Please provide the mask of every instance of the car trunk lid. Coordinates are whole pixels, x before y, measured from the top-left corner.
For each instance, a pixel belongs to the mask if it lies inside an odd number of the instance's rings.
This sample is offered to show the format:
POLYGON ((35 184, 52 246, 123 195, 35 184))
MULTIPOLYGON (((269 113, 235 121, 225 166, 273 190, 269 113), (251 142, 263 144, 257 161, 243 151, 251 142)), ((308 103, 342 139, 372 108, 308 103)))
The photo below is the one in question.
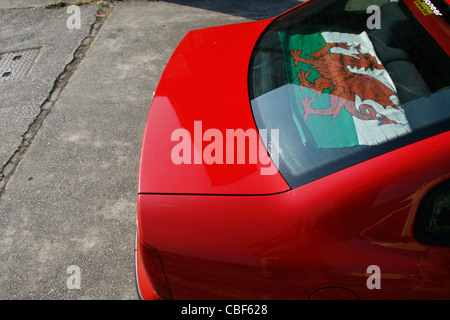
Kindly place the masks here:
POLYGON ((139 193, 225 194, 268 194, 286 191, 290 188, 277 170, 273 171, 274 164, 268 156, 256 127, 250 105, 247 84, 248 67, 252 50, 259 36, 270 21, 266 20, 196 30, 189 32, 175 50, 164 71, 152 102, 142 145, 139 185, 139 193), (243 147, 246 156, 242 158, 243 147), (245 141, 244 147, 239 143, 245 141))

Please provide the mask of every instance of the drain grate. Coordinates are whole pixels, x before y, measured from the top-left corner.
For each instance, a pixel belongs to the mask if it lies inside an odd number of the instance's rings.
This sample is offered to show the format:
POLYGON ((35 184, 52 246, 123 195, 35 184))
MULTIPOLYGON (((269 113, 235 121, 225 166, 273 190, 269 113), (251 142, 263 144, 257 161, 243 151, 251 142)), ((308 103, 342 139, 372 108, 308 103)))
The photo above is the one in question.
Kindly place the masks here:
POLYGON ((27 76, 39 54, 41 48, 32 48, 19 51, 0 53, 0 81, 16 80, 27 76))

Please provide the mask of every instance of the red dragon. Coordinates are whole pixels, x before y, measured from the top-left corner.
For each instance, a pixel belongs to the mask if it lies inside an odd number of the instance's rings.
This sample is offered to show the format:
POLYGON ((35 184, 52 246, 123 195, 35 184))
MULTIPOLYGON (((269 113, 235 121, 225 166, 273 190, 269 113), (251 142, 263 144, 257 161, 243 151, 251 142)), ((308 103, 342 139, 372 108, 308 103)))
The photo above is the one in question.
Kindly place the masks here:
POLYGON ((300 101, 302 103, 305 112, 303 118, 306 122, 310 114, 328 115, 332 115, 332 119, 338 116, 343 106, 350 113, 356 117, 363 120, 379 120, 378 125, 397 123, 384 115, 378 114, 372 106, 365 104, 361 104, 358 109, 355 105, 355 96, 358 95, 362 101, 370 99, 378 103, 384 107, 391 106, 398 110, 398 106, 389 99, 397 94, 381 82, 373 77, 368 75, 351 72, 347 67, 354 67, 373 70, 384 70, 383 65, 379 64, 376 58, 368 53, 362 53, 360 49, 360 45, 355 46, 359 54, 347 55, 339 53, 330 52, 331 48, 338 47, 348 50, 352 47, 343 42, 340 43, 322 43, 326 46, 310 55, 312 59, 300 57, 302 50, 294 50, 290 52, 294 60, 294 64, 298 66, 299 61, 312 66, 321 76, 312 83, 307 79, 311 72, 302 71, 297 73, 301 88, 307 87, 317 92, 319 97, 325 88, 330 90, 330 107, 323 109, 315 109, 310 106, 314 102, 314 98, 307 97, 300 101))

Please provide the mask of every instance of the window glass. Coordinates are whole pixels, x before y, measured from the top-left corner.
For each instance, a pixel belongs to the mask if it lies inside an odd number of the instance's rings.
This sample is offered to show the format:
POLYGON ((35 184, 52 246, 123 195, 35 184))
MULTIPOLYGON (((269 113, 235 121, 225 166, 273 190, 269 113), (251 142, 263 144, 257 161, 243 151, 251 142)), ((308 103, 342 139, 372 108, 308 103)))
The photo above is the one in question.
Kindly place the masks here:
MULTIPOLYGON (((325 1, 311 1, 273 22, 263 34, 254 49, 249 72, 249 88, 252 110, 258 129, 279 129, 279 146, 274 150, 268 149, 269 153, 278 152, 279 170, 291 187, 296 187, 328 174, 421 139, 448 130, 450 114, 450 67, 448 55, 422 26, 402 1, 372 0, 358 1, 329 0, 325 1), (380 23, 369 29, 367 20, 371 17, 362 6, 376 5, 379 9, 380 23)), ((449 16, 448 3, 436 0, 435 4, 444 15, 443 21, 449 16)))
POLYGON ((348 11, 366 11, 368 7, 368 6, 373 5, 381 6, 391 1, 389 0, 350 0, 346 2, 345 10, 348 11))
POLYGON ((450 246, 450 184, 448 181, 434 190, 426 197, 425 197, 418 212, 418 216, 415 227, 416 236, 418 240, 427 244, 447 246, 450 246))

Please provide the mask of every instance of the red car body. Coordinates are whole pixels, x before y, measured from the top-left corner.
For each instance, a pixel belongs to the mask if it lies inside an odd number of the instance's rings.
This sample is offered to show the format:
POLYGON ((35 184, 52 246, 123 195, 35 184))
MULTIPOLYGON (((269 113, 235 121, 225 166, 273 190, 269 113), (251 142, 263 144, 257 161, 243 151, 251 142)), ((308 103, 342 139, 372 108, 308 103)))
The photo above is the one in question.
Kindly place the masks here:
MULTIPOLYGON (((195 163, 188 165, 174 164, 170 157, 174 146, 172 135, 176 129, 185 128, 194 136, 194 122, 201 120, 203 132, 209 128, 215 128, 223 132, 230 128, 257 129, 250 105, 248 89, 248 74, 253 50, 262 33, 275 19, 195 30, 188 33, 176 49, 166 67, 153 99, 142 145, 138 198, 136 262, 138 293, 144 299, 450 299, 450 248, 422 243, 416 239, 414 230, 417 213, 425 196, 450 178, 450 132, 441 132, 342 169, 292 189, 281 174, 261 175, 262 163, 226 164, 195 163), (368 281, 372 274, 368 268, 375 265, 379 268, 381 288, 369 288, 368 281)), ((193 137, 192 150, 198 148, 193 137)))

